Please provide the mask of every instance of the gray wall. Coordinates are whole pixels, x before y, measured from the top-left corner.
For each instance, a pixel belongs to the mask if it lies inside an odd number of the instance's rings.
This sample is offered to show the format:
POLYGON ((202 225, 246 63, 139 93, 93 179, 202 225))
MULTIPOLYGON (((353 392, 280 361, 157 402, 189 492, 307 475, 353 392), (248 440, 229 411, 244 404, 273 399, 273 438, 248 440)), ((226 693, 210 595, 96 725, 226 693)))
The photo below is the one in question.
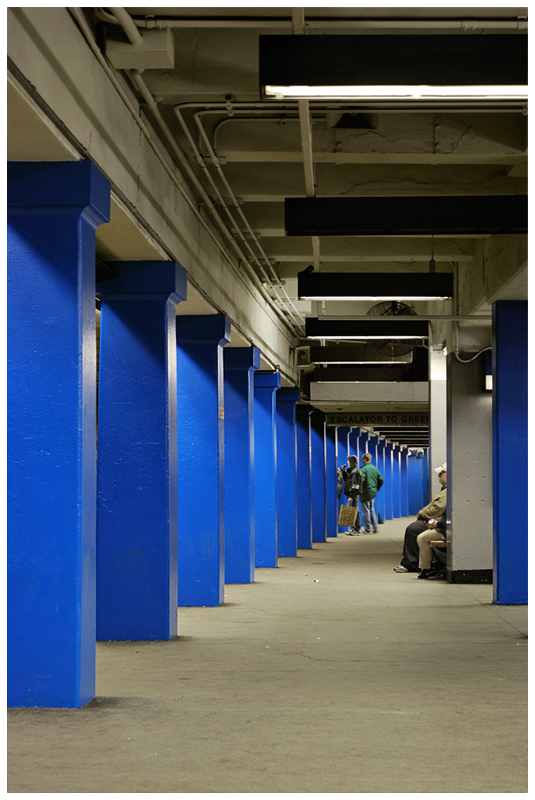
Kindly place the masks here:
MULTIPOLYGON (((448 491, 448 570, 454 572, 461 570, 487 570, 493 568, 492 464, 492 395, 484 392, 484 354, 469 363, 460 363, 453 352, 447 358, 448 386, 447 431, 448 491)), ((474 355, 460 353, 461 357, 466 359, 474 355)))

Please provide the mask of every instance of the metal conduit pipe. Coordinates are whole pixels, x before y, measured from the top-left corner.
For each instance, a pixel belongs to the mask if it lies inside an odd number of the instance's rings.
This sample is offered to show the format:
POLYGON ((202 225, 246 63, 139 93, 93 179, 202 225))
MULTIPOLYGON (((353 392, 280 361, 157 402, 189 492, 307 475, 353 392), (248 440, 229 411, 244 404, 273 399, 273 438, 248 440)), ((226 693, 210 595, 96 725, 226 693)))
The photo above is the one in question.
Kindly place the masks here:
MULTIPOLYGON (((130 77, 140 92, 155 116, 162 131, 179 157, 183 166, 187 168, 191 178, 194 174, 182 153, 175 138, 162 115, 155 100, 150 91, 141 77, 141 73, 137 70, 130 70, 130 77)), ((130 15, 124 8, 110 7, 111 11, 123 29, 132 45, 137 45, 143 40, 130 15)), ((217 196, 236 230, 238 236, 249 251, 253 259, 262 270, 269 283, 270 279, 263 269, 253 250, 241 232, 216 186, 212 181, 217 196)), ((291 305, 300 321, 304 322, 304 317, 298 311, 284 289, 283 291, 287 300, 291 305)), ((229 240, 246 263, 246 261, 231 234, 229 240)), ((228 230, 217 213, 216 222, 224 232, 228 230)), ((233 200, 243 219, 248 224, 232 192, 231 193, 233 200)), ((207 195, 210 211, 215 209, 207 195)), ((202 189, 202 185, 197 180, 198 188, 202 189)), ((221 168, 217 161, 216 165, 221 173, 221 168)), ((200 162, 205 167, 201 157, 200 162)), ((207 170, 206 174, 211 178, 207 170)), ((226 185, 230 191, 230 186, 226 185)))
MULTIPOLYGON (((420 29, 462 31, 485 30, 496 31, 527 30, 527 20, 522 18, 506 20, 484 19, 420 20, 389 20, 385 19, 369 20, 360 20, 352 18, 336 19, 306 19, 304 28, 313 29, 348 29, 369 30, 394 29, 398 30, 420 29)), ((285 19, 276 18, 238 19, 174 18, 136 18, 132 20, 136 27, 149 29, 178 28, 214 28, 287 29, 291 31, 293 23, 292 17, 285 19)), ((114 22, 101 7, 94 11, 98 18, 108 22, 114 22)))
MULTIPOLYGON (((272 279, 267 275, 258 259, 254 254, 251 248, 249 248, 253 255, 257 264, 262 268, 267 280, 271 283, 273 288, 278 293, 280 290, 284 296, 284 302, 288 302, 295 314, 303 322, 305 317, 299 311, 285 289, 270 260, 244 214, 232 189, 226 178, 219 160, 211 145, 200 118, 204 112, 197 112, 194 116, 195 121, 203 139, 208 149, 212 162, 216 168, 221 179, 229 193, 235 207, 243 221, 252 240, 257 247, 262 257, 268 266, 272 274, 272 279)), ((283 301, 279 294, 279 300, 283 301)))
MULTIPOLYGON (((218 158, 212 147, 208 137, 200 119, 203 113, 210 113, 201 111, 194 114, 194 118, 202 139, 207 147, 211 160, 215 168, 231 198, 233 204, 243 221, 251 237, 274 276, 277 286, 273 285, 273 289, 278 293, 279 288, 285 296, 284 300, 290 304, 298 318, 303 321, 304 317, 298 310, 282 285, 280 279, 277 275, 269 258, 265 252, 244 214, 230 185, 225 176, 218 158)), ((180 121, 183 128, 187 134, 190 145, 198 151, 188 130, 185 122, 179 111, 175 107, 175 112, 180 121)), ((266 273, 263 266, 254 253, 248 242, 244 239, 246 245, 268 281, 272 283, 273 279, 266 273)), ((200 152, 198 156, 202 159, 200 152)))
MULTIPOLYGON (((69 11, 77 23, 88 44, 138 126, 142 132, 151 148, 172 181, 202 226, 232 267, 240 274, 220 239, 215 234, 202 215, 183 185, 178 179, 151 133, 139 114, 139 108, 134 105, 118 80, 113 69, 109 65, 96 43, 92 33, 81 9, 76 7, 69 7, 69 11)), ((247 260, 238 248, 239 259, 243 262, 244 269, 269 306, 284 325, 288 325, 288 321, 281 312, 254 272, 249 267, 247 260)), ((174 149, 184 169, 202 196, 205 192, 175 140, 174 149)), ((234 246, 234 240, 220 219, 222 228, 217 221, 218 213, 208 196, 206 205, 211 210, 215 220, 222 232, 234 246)), ((298 327, 290 325, 298 336, 302 336, 302 331, 298 327)), ((142 83, 154 103, 155 102, 143 81, 142 83)))
POLYGON ((132 45, 135 46, 141 44, 142 38, 137 27, 129 13, 124 8, 118 7, 110 7, 110 10, 120 25, 132 45))

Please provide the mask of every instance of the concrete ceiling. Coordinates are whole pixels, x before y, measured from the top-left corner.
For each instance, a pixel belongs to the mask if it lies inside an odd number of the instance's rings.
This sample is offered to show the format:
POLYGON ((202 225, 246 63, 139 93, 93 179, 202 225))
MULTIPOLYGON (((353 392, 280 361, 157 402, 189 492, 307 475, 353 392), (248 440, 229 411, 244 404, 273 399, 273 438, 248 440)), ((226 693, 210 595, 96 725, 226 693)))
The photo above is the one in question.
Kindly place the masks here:
MULTIPOLYGON (((471 265, 479 237, 285 237, 283 198, 310 196, 394 196, 446 194, 525 194, 527 190, 527 118, 521 109, 510 111, 393 109, 336 103, 310 103, 307 116, 310 121, 311 151, 303 143, 303 110, 296 101, 274 106, 259 100, 258 39, 260 33, 344 34, 365 32, 490 34, 497 32, 525 35, 527 8, 466 7, 454 8, 370 8, 128 7, 143 37, 154 23, 151 18, 162 18, 171 31, 174 67, 143 70, 142 76, 166 122, 212 200, 227 210, 225 220, 250 255, 249 260, 282 310, 301 326, 304 317, 326 309, 297 299, 297 273, 313 262, 321 271, 426 271, 432 251, 438 270, 455 271, 458 264, 471 265)), ((9 160, 63 160, 81 156, 64 138, 11 79, 8 84, 9 160)), ((112 198, 112 220, 97 231, 97 255, 102 261, 133 258, 160 259, 166 256, 142 230, 118 198, 112 198)), ((100 39, 129 45, 122 28, 99 9, 84 8, 100 39)), ((477 309, 484 313, 495 299, 527 299, 527 266, 477 309)), ((213 313, 208 299, 193 291, 187 304, 179 304, 179 313, 213 313)), ((339 314, 363 314, 372 304, 340 304, 339 314)), ((452 312, 450 303, 429 303, 422 308, 425 314, 452 312)), ((158 124, 138 93, 145 114, 159 132, 158 124)), ((139 67, 133 47, 129 70, 139 67)), ((337 314, 336 303, 330 302, 327 313, 337 314)), ((127 69, 123 74, 128 83, 132 77, 127 69)), ((243 344, 238 333, 232 344, 243 344)))

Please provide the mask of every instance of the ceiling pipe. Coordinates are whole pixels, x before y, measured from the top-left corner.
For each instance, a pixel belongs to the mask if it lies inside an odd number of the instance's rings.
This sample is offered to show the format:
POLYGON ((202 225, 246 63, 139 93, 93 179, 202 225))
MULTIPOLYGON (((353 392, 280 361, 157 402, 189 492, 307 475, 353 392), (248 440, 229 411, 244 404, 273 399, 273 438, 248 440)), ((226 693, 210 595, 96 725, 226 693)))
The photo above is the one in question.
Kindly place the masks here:
MULTIPOLYGON (((467 19, 433 20, 409 19, 405 20, 393 19, 362 20, 353 18, 319 19, 308 18, 305 24, 305 29, 331 30, 335 29, 378 30, 388 29, 401 30, 409 29, 465 31, 470 32, 483 30, 494 31, 527 31, 528 23, 526 18, 504 20, 488 19, 467 19)), ((226 28, 249 29, 286 29, 292 32, 294 24, 293 11, 298 12, 302 9, 292 9, 292 18, 283 19, 277 18, 236 19, 222 18, 218 19, 196 18, 136 18, 132 20, 136 27, 149 29, 178 28, 226 28)), ((102 8, 96 8, 95 13, 98 18, 108 22, 114 22, 102 8)))
POLYGON ((280 303, 287 302, 291 307, 294 314, 300 322, 304 323, 304 316, 297 308, 281 283, 280 279, 275 272, 269 258, 261 246, 242 210, 234 193, 227 181, 218 158, 211 145, 200 119, 202 112, 197 112, 194 117, 199 132, 208 150, 212 162, 215 167, 231 198, 234 207, 242 218, 251 238, 258 248, 273 274, 275 279, 275 284, 266 272, 264 267, 255 254, 250 245, 237 225, 221 195, 207 168, 202 156, 190 133, 179 107, 175 105, 174 112, 178 119, 192 149, 198 164, 203 169, 206 176, 234 224, 238 235, 265 277, 266 282, 270 283, 280 303), (280 297, 279 290, 285 297, 280 297))
MULTIPOLYGON (((155 155, 191 210, 224 256, 235 269, 236 267, 231 258, 228 251, 204 218, 199 209, 184 186, 179 180, 139 113, 139 106, 135 106, 116 77, 115 70, 111 68, 96 43, 82 10, 76 7, 70 7, 69 11, 77 23, 89 46, 145 137, 155 155)), ((252 282, 283 324, 288 326, 288 320, 284 316, 249 265, 247 259, 237 246, 232 236, 220 218, 213 204, 200 183, 158 109, 154 99, 138 73, 137 78, 138 88, 145 100, 155 112, 156 119, 161 119, 164 127, 171 135, 170 143, 184 171, 205 202, 223 236, 235 249, 244 269, 252 282)), ((299 328, 290 322, 290 326, 296 335, 301 336, 299 328)))
POLYGON ((110 7, 110 10, 120 25, 132 45, 135 46, 140 45, 142 38, 137 27, 129 13, 124 8, 118 7, 110 7))

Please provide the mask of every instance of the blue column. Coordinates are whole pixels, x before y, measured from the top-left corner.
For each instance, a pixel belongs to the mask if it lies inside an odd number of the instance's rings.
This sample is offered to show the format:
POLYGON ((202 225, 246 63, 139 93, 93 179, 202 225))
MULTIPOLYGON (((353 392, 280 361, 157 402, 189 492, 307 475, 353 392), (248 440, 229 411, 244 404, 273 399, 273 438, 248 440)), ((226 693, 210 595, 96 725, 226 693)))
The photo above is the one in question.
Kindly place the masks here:
POLYGON ((349 436, 349 440, 348 455, 355 455, 359 460, 359 438, 361 434, 361 427, 352 427, 349 436))
POLYGON ((230 320, 224 315, 180 316, 176 317, 177 339, 178 496, 178 606, 220 606, 224 600, 224 401, 223 346, 230 341, 230 320))
POLYGON ((383 523, 386 518, 386 496, 385 459, 386 443, 384 439, 381 439, 377 436, 370 436, 368 443, 368 449, 372 458, 372 462, 377 468, 385 480, 382 487, 377 493, 375 501, 375 510, 377 514, 377 521, 379 521, 379 514, 383 523))
POLYGON ((429 503, 427 492, 426 494, 424 484, 425 479, 424 468, 424 453, 418 450, 416 463, 417 479, 417 511, 429 503))
POLYGON ((393 469, 392 478, 392 508, 393 518, 399 518, 401 515, 400 511, 401 505, 400 474, 400 445, 395 445, 392 449, 392 465, 393 469))
POLYGON ((407 517, 409 514, 409 505, 408 474, 408 456, 409 452, 407 448, 403 447, 400 454, 400 517, 407 517))
POLYGON ((300 390, 295 388, 280 388, 276 393, 277 421, 276 425, 277 445, 277 555, 281 557, 295 557, 297 553, 297 455, 296 432, 296 404, 300 399, 300 390))
POLYGON ((357 441, 358 448, 358 452, 359 466, 362 466, 362 457, 368 450, 368 444, 370 437, 370 433, 366 431, 361 433, 357 441))
POLYGON ((499 301, 493 304, 493 340, 492 347, 493 397, 492 417, 493 433, 493 520, 494 542, 494 602, 498 604, 526 604, 528 596, 528 531, 529 527, 528 508, 528 432, 527 393, 528 364, 527 351, 528 322, 527 301, 499 301))
POLYGON ((310 440, 311 450, 311 501, 312 535, 312 542, 326 542, 325 527, 325 413, 315 408, 311 415, 311 436, 310 440))
POLYGON ((177 473, 176 368, 175 324, 177 303, 186 298, 187 278, 185 271, 175 262, 113 262, 116 279, 99 283, 97 292, 101 300, 101 332, 99 394, 97 535, 97 640, 167 640, 177 635, 177 473))
POLYGON ((225 383, 224 398, 225 492, 225 583, 254 583, 255 572, 254 451, 254 371, 260 367, 260 351, 254 347, 227 348, 223 350, 225 383))
MULTIPOLYGON (((350 427, 344 426, 338 426, 336 429, 336 458, 337 466, 340 467, 347 463, 350 427)), ((337 513, 339 516, 340 507, 347 502, 347 498, 343 491, 337 506, 337 513)), ((343 532, 348 529, 346 528, 342 531, 337 524, 337 532, 343 532)))
POLYGON ((393 517, 393 508, 392 504, 393 492, 393 464, 392 453, 393 447, 391 443, 387 443, 385 448, 384 457, 384 476, 385 482, 383 488, 385 491, 385 520, 391 520, 393 517))
POLYGON ((336 428, 333 426, 326 425, 325 432, 325 454, 326 464, 325 471, 325 527, 326 537, 337 537, 338 519, 337 484, 336 451, 336 428))
POLYGON ((417 468, 418 464, 417 451, 414 450, 409 453, 408 460, 408 514, 411 516, 416 515, 422 506, 419 504, 418 481, 418 473, 417 468))
POLYGON ((311 496, 310 434, 310 416, 313 410, 313 406, 302 403, 297 405, 296 410, 297 456, 297 545, 298 549, 310 549, 312 545, 311 496))
POLYGON ((61 163, 10 162, 7 166, 8 191, 7 372, 7 458, 8 480, 7 504, 8 620, 8 706, 77 708, 92 700, 95 690, 96 398, 95 257, 95 228, 109 219, 110 185, 90 161, 61 163))
POLYGON ((281 379, 279 372, 257 372, 254 377, 255 395, 255 561, 256 567, 272 568, 277 566, 277 477, 276 392, 280 387, 281 379))
POLYGON ((432 499, 430 497, 429 464, 429 448, 424 448, 423 455, 423 461, 422 466, 423 478, 422 482, 423 488, 422 507, 426 505, 430 501, 426 498, 432 499))

